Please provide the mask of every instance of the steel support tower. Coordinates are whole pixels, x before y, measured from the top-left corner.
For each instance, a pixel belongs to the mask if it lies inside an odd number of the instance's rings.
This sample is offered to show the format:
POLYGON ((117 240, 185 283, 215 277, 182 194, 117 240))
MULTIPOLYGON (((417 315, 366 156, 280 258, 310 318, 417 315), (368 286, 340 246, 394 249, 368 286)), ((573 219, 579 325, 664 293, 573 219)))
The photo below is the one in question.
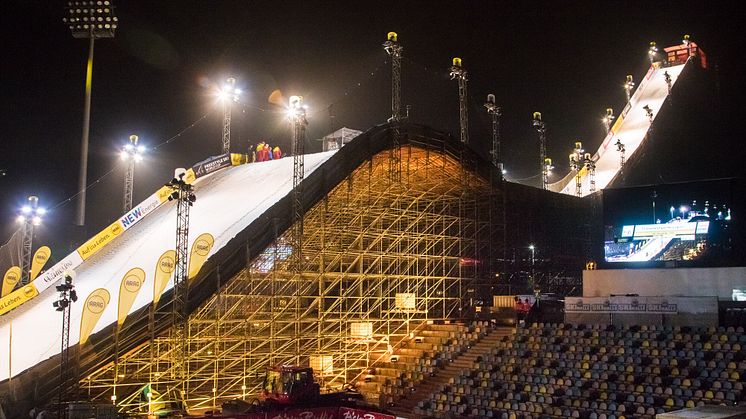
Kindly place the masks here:
POLYGON ((571 171, 575 171, 575 178, 576 184, 575 195, 581 198, 582 194, 582 175, 581 170, 584 166, 584 150, 582 147, 582 143, 578 141, 575 143, 575 147, 573 151, 569 156, 569 162, 571 171))
POLYGON ((492 157, 492 164, 496 167, 501 178, 502 178, 503 164, 501 160, 500 126, 500 124, 502 113, 502 108, 496 105, 494 94, 489 94, 484 105, 491 117, 492 123, 492 149, 490 153, 492 157))
POLYGON ((467 96, 467 71, 462 66, 462 59, 457 57, 452 59, 452 65, 450 68, 450 76, 451 80, 455 79, 458 81, 459 95, 459 109, 460 131, 460 139, 462 143, 469 144, 468 119, 467 96))
POLYGON ((222 142, 222 154, 230 153, 231 116, 232 112, 232 103, 238 100, 235 88, 236 79, 230 76, 226 81, 226 85, 223 92, 224 95, 223 100, 223 108, 224 114, 223 119, 222 142))
POLYGON ((591 153, 586 153, 584 157, 584 168, 588 171, 589 175, 589 192, 592 193, 596 192, 595 175, 596 162, 592 158, 591 153))
POLYGON ((540 112, 533 112, 533 125, 537 132, 539 137, 540 165, 542 189, 547 189, 548 181, 548 171, 545 162, 547 152, 546 151, 546 126, 543 120, 540 112))
POLYGON ((393 146, 390 152, 389 169, 391 179, 395 182, 400 180, 399 175, 401 171, 400 162, 401 164, 400 143, 400 132, 398 123, 402 120, 401 109, 401 60, 403 51, 403 47, 398 43, 398 36, 396 32, 389 32, 387 35, 387 40, 383 45, 384 50, 391 58, 391 79, 392 85, 391 110, 392 114, 388 121, 393 124, 394 134, 392 137, 393 146))
POLYGON ((166 185, 172 189, 172 193, 168 197, 169 201, 176 201, 177 208, 176 235, 176 257, 174 273, 174 281, 171 314, 172 325, 171 329, 172 361, 174 367, 171 372, 173 383, 172 390, 176 391, 180 400, 185 396, 187 389, 186 371, 187 367, 187 353, 188 337, 186 308, 187 310, 189 288, 188 283, 188 258, 190 209, 196 199, 193 190, 193 186, 184 180, 185 172, 181 171, 166 185))
POLYGON ((20 287, 28 284, 31 280, 31 263, 34 231, 36 226, 40 221, 39 216, 38 197, 34 196, 29 196, 27 205, 23 207, 22 212, 18 220, 22 222, 23 234, 22 239, 21 266, 22 270, 20 287))
POLYGON ((70 385, 77 389, 77 377, 70 377, 70 351, 69 344, 71 304, 77 300, 77 294, 74 288, 72 275, 66 272, 64 276, 64 282, 56 286, 56 289, 59 293, 59 299, 53 302, 56 311, 62 312, 60 360, 59 373, 58 410, 58 418, 67 417, 64 414, 65 406, 64 404, 71 393, 69 386, 70 385))
POLYGON ((135 162, 139 159, 138 148, 138 135, 129 135, 129 142, 125 147, 122 155, 127 161, 127 168, 124 185, 123 204, 123 212, 126 213, 132 208, 133 194, 134 178, 135 162))
MULTIPOLYGON (((291 116, 293 167, 293 222, 291 244, 292 251, 291 256, 291 261, 293 275, 291 280, 295 293, 293 312, 296 317, 295 330, 295 335, 299 336, 301 332, 299 317, 301 316, 300 295, 303 280, 302 276, 304 261, 303 248, 304 226, 303 189, 302 182, 304 178, 304 156, 305 134, 308 123, 306 117, 306 109, 301 96, 292 96, 289 103, 291 116)), ((301 340, 297 338, 294 342, 296 356, 294 360, 297 364, 300 360, 301 352, 301 340)))
POLYGON ((634 88, 635 84, 633 80, 633 76, 631 75, 627 75, 626 77, 626 81, 624 85, 624 87, 626 95, 627 102, 630 102, 633 88, 634 88))
MULTIPOLYGON (((258 395, 266 367, 288 362, 314 366, 321 374, 325 387, 338 388, 361 379, 361 373, 385 360, 387 349, 429 320, 459 318, 466 290, 482 270, 472 261, 484 257, 490 244, 489 201, 462 199, 465 190, 470 196, 487 197, 490 193, 489 181, 475 174, 464 179, 458 153, 446 142, 430 147, 407 144, 401 146, 404 160, 401 182, 391 183, 388 167, 389 149, 381 151, 362 164, 303 214, 302 270, 298 273, 293 246, 298 224, 283 231, 276 228, 274 241, 259 254, 249 254, 246 242, 246 267, 232 277, 221 279, 221 289, 193 311, 188 320, 188 392, 184 400, 191 409, 208 408, 234 398, 249 401, 258 395), (220 369, 213 367, 219 357, 220 369), (329 368, 319 369, 320 362, 329 368)), ((147 413, 148 403, 142 396, 143 386, 167 387, 174 365, 170 363, 174 349, 166 337, 158 337, 122 355, 119 367, 125 377, 118 385, 120 411, 147 413)), ((85 371, 82 385, 90 390, 92 400, 107 400, 111 392, 113 367, 112 363, 94 371, 85 371)), ((162 403, 166 395, 153 392, 152 406, 162 403)), ((122 342, 132 338, 125 331, 122 342)), ((485 283, 494 278, 479 277, 485 283)))

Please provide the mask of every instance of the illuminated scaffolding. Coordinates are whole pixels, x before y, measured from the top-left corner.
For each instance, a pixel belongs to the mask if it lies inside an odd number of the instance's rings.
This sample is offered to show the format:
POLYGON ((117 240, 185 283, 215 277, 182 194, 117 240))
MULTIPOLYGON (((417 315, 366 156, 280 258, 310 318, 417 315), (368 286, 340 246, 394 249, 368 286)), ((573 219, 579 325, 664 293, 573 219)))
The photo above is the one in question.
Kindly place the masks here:
MULTIPOLYGON (((391 182, 389 175, 389 149, 379 152, 359 166, 304 214, 303 271, 294 275, 292 248, 292 227, 282 232, 277 226, 274 242, 258 254, 245 256, 249 263, 233 277, 219 280, 220 289, 191 313, 187 323, 188 342, 184 401, 190 409, 210 408, 237 397, 249 401, 257 396, 266 367, 282 363, 292 363, 314 367, 325 388, 338 388, 353 380, 393 344, 427 320, 460 318, 477 281, 485 282, 494 275, 485 269, 490 247, 490 202, 475 197, 491 195, 489 180, 466 167, 470 174, 464 177, 463 157, 445 148, 435 149, 407 140, 401 145, 402 163, 401 182, 391 182)), ((121 411, 132 413, 153 412, 163 408, 169 395, 158 391, 169 387, 173 365, 167 333, 124 354, 119 360, 118 403, 121 411)), ((107 400, 113 380, 113 364, 91 373, 80 383, 92 400, 107 400)))

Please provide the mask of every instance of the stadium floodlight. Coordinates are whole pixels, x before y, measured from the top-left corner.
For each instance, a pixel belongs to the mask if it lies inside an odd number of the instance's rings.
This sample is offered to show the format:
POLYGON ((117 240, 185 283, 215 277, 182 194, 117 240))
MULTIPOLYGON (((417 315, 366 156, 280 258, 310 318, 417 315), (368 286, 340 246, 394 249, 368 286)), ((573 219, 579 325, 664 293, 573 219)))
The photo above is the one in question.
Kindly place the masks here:
POLYGON ((17 220, 22 226, 23 232, 22 239, 21 266, 22 270, 21 279, 21 285, 27 285, 30 281, 31 258, 34 232, 34 228, 41 225, 42 217, 47 211, 38 205, 39 199, 35 196, 28 196, 28 204, 22 206, 18 215, 17 220))
POLYGON ((651 66, 655 61, 657 56, 658 50, 656 42, 651 41, 649 45, 648 54, 650 60, 651 66))
POLYGON ((135 163, 142 161, 143 157, 142 156, 145 150, 144 146, 138 144, 139 137, 133 134, 129 136, 129 142, 124 145, 121 151, 120 155, 123 160, 127 161, 127 171, 125 177, 123 203, 123 210, 125 213, 132 208, 133 195, 134 177, 135 163))
POLYGON ((233 77, 229 77, 220 89, 218 93, 218 100, 222 103, 224 112, 222 138, 222 152, 225 154, 230 152, 230 136, 231 126, 232 104, 239 102, 242 90, 236 87, 236 79, 233 77))
POLYGON ((66 6, 67 16, 63 18, 63 22, 68 26, 74 38, 79 39, 89 39, 88 57, 86 69, 84 112, 81 145, 81 163, 79 171, 77 207, 76 212, 76 224, 82 227, 85 223, 85 207, 87 183, 88 143, 89 136, 94 46, 95 39, 108 38, 113 38, 118 25, 118 19, 114 13, 114 6, 111 0, 84 0, 80 1, 68 1, 66 6))

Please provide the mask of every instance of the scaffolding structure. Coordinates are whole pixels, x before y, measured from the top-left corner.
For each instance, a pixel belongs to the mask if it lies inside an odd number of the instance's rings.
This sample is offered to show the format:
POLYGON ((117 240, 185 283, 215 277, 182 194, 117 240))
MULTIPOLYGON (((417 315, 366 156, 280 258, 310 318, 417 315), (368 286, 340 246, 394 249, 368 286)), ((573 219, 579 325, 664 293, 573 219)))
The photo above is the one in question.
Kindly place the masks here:
MULTIPOLYGON (((187 317, 184 393, 183 401, 190 410, 207 409, 236 398, 249 401, 257 396, 266 367, 284 363, 312 366, 324 388, 339 388, 355 380, 366 368, 389 351, 390 347, 426 321, 463 317, 478 282, 487 283, 493 278, 487 259, 496 252, 489 237, 496 232, 489 226, 494 210, 488 199, 477 198, 492 195, 489 180, 469 169, 463 156, 408 141, 400 146, 402 158, 400 182, 390 181, 389 150, 383 150, 364 162, 303 215, 302 272, 293 264, 293 228, 282 231, 276 227, 274 242, 259 254, 246 256, 248 264, 231 278, 218 278, 218 290, 187 317)), ((150 340, 121 356, 118 364, 117 405, 125 413, 155 412, 168 407, 174 346, 167 333, 150 340)), ((88 375, 80 383, 92 401, 108 400, 114 380, 113 362, 88 375)))

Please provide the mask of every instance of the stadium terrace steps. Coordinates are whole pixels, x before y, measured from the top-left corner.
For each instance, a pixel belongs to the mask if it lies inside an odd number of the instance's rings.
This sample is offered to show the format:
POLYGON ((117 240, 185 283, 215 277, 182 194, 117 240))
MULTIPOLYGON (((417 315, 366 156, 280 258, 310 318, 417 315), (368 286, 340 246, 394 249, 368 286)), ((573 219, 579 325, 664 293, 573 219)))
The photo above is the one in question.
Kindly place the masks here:
POLYGON ((514 334, 514 328, 495 328, 497 329, 487 330, 487 335, 481 338, 477 343, 472 345, 467 351, 452 360, 445 368, 438 370, 435 376, 427 377, 407 393, 389 409, 401 416, 408 417, 412 417, 414 409, 418 402, 425 399, 442 386, 447 384, 464 370, 468 370, 472 368, 479 357, 483 356, 496 346, 507 337, 514 334))

